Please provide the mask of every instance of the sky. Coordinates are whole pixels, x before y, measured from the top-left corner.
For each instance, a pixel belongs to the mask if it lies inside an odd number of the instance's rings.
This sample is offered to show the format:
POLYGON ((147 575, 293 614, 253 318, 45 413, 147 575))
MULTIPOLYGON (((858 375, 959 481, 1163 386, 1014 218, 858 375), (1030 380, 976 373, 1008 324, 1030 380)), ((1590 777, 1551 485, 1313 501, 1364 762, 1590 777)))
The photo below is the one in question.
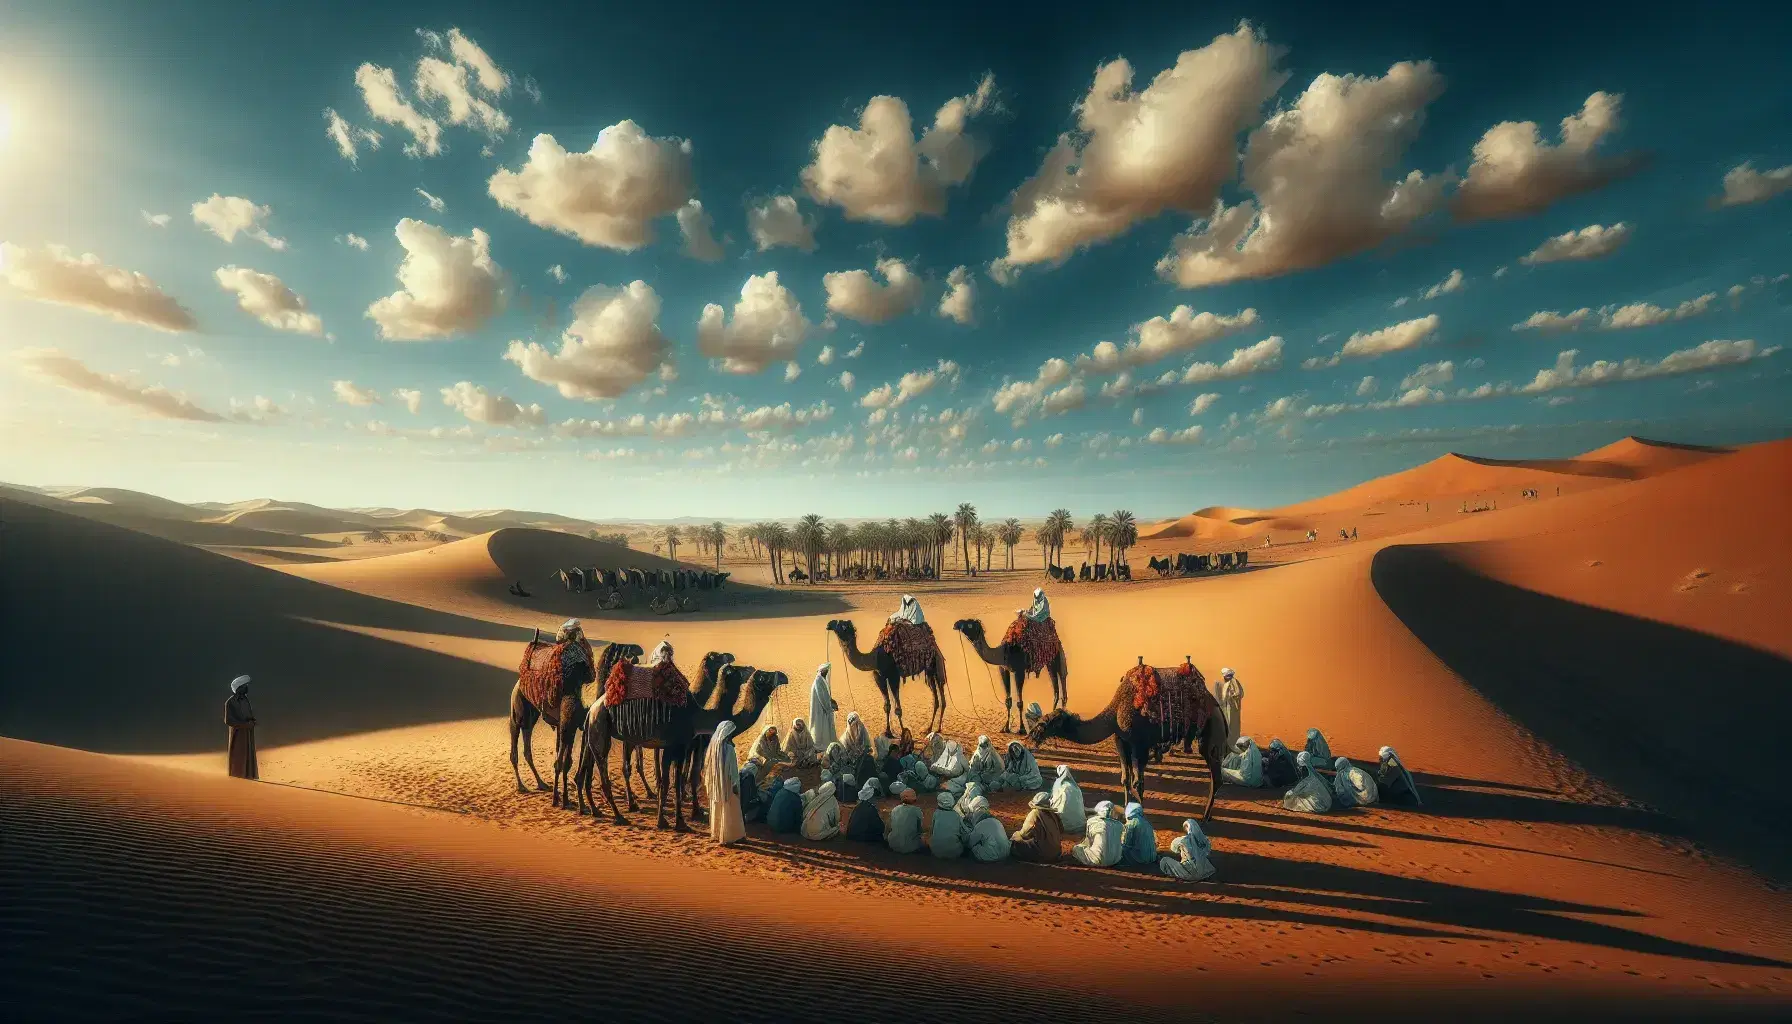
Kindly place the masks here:
POLYGON ((26 3, 0 11, 0 481, 130 487, 188 501, 276 497, 339 506, 537 509, 596 519, 920 515, 968 501, 995 517, 1127 508, 1151 518, 1214 504, 1266 507, 1324 493, 1452 451, 1505 458, 1571 455, 1628 435, 1733 444, 1792 434, 1792 84, 1779 69, 1792 45, 1792 10, 1765 5, 1510 5, 1486 11, 1378 3, 1374 19, 1321 4, 901 5, 346 4, 26 3))

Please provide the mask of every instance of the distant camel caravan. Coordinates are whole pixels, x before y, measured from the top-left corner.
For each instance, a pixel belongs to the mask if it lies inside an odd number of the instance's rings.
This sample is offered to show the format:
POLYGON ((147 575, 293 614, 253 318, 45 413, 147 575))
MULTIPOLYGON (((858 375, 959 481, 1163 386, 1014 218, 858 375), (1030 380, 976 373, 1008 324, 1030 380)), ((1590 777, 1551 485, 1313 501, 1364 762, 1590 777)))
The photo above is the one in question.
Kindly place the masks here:
POLYGON ((1092 565, 1084 561, 1080 567, 1047 565, 1047 573, 1053 579, 1065 583, 1076 582, 1130 581, 1132 578, 1129 563, 1096 563, 1092 565))
POLYGON ((721 589, 732 572, 688 569, 643 569, 636 567, 620 568, 575 567, 560 569, 554 576, 570 594, 598 591, 612 594, 629 587, 640 590, 667 590, 672 591, 721 589))
POLYGON ((1246 568, 1249 561, 1249 552, 1245 550, 1207 554, 1196 554, 1178 553, 1172 558, 1150 557, 1148 567, 1162 577, 1192 575, 1215 571, 1232 571, 1246 568))

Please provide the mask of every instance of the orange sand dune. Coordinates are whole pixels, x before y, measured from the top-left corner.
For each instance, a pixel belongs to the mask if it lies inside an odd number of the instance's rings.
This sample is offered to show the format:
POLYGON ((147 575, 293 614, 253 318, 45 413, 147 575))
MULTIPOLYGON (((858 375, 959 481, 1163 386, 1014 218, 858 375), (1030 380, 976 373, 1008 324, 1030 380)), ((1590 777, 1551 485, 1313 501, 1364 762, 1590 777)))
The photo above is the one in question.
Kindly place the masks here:
POLYGON ((1552 460, 1496 460, 1450 453, 1411 469, 1381 477, 1330 495, 1277 509, 1279 515, 1307 515, 1395 502, 1441 498, 1482 492, 1528 487, 1553 490, 1560 486, 1564 494, 1630 477, 1621 467, 1570 459, 1552 460))
POLYGON ((130 503, 101 503, 65 500, 31 491, 0 486, 0 497, 11 501, 50 509, 185 544, 224 546, 282 546, 314 548, 327 546, 325 542, 306 537, 222 523, 165 516, 155 511, 145 511, 130 503))
POLYGON ((1156 526, 1140 532, 1140 541, 1151 541, 1184 538, 1203 541, 1225 541, 1262 536, 1267 529, 1304 530, 1308 527, 1304 521, 1271 515, 1253 510, 1222 506, 1211 506, 1156 526))
POLYGON ((1628 470, 1636 477, 1641 478, 1699 463, 1720 455, 1729 453, 1732 449, 1680 444, 1629 436, 1611 444, 1579 456, 1576 461, 1603 464, 1628 470))

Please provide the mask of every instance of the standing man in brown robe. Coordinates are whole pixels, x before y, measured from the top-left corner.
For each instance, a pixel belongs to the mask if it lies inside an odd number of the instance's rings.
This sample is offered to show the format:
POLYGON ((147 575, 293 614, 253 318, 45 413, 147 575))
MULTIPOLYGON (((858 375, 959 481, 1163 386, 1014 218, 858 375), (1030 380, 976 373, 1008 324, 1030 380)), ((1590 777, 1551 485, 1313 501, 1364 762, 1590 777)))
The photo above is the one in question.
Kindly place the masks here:
POLYGON ((256 720, 246 691, 252 678, 246 674, 235 678, 231 684, 232 694, 225 706, 225 722, 229 730, 228 749, 228 768, 230 776, 252 780, 259 779, 254 731, 256 720))

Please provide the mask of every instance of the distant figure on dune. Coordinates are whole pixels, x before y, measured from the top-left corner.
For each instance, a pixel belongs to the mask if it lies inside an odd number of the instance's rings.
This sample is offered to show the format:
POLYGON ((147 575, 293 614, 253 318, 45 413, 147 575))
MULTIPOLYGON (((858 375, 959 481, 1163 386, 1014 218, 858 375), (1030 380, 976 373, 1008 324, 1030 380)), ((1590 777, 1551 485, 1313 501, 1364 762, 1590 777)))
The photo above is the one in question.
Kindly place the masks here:
POLYGON ((1281 788, 1293 785, 1299 778, 1301 774, 1294 755, 1279 738, 1272 738, 1270 746, 1263 759, 1263 785, 1272 788, 1281 788))
POLYGON ((1415 780, 1392 746, 1382 746, 1379 752, 1378 789, 1381 796, 1387 803, 1415 806, 1422 805, 1415 780))
POLYGON ((1227 742, 1229 746, 1236 746, 1241 732, 1241 714, 1244 691, 1230 666, 1221 670, 1220 678, 1214 688, 1214 695, 1227 723, 1227 742))
POLYGON ((1284 809, 1306 813, 1328 814, 1334 806, 1334 795, 1331 785, 1317 773, 1318 760, 1305 750, 1297 756, 1297 763, 1304 776, 1283 796, 1284 809))
POLYGON ((231 694, 225 706, 225 721, 228 728, 228 770, 231 777, 255 780, 259 778, 254 730, 257 722, 247 694, 251 676, 241 674, 231 682, 231 694))
POLYGON ((810 697, 811 716, 809 724, 816 745, 824 750, 839 739, 834 720, 838 707, 831 694, 831 663, 825 663, 817 668, 812 685, 810 697))

